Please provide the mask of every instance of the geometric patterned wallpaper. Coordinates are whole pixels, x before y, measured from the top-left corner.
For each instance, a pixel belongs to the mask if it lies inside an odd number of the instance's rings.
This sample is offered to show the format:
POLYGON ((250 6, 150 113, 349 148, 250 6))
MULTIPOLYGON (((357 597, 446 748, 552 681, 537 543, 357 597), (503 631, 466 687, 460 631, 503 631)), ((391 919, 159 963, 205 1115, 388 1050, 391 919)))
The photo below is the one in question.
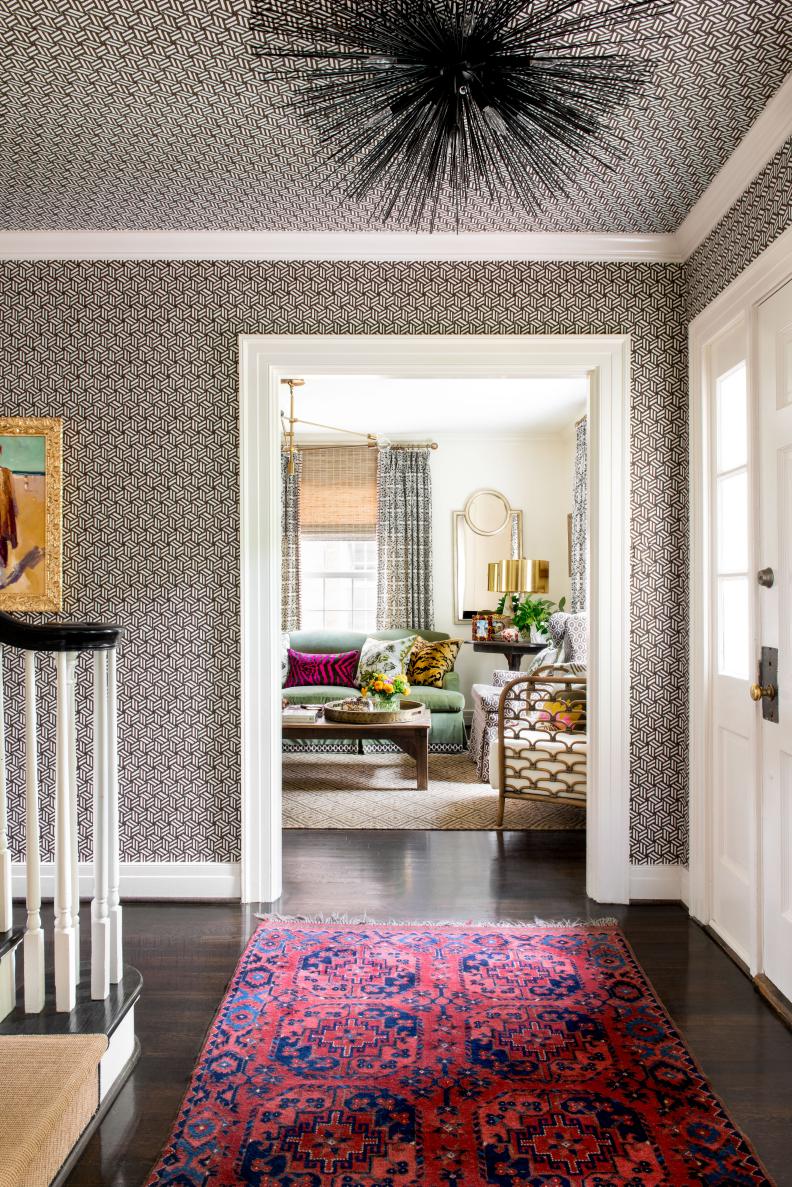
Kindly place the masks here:
MULTIPOLYGON (((333 190, 332 142, 283 104, 288 92, 266 77, 248 29, 249 0, 67 0, 17 0, 0 6, 0 228, 371 230, 372 204, 345 205, 333 190)), ((626 147, 613 172, 603 166, 577 168, 567 193, 548 196, 535 216, 481 203, 472 205, 461 226, 468 230, 545 230, 663 232, 676 229, 792 67, 792 30, 788 0, 675 0, 669 11, 642 23, 645 39, 629 27, 614 34, 613 46, 651 59, 655 67, 646 93, 613 119, 626 147)), ((442 210, 437 229, 453 230, 452 211, 442 210)), ((332 8, 332 0, 311 0, 310 7, 332 8)))
POLYGON ((685 265, 689 315, 692 319, 792 223, 792 138, 784 144, 704 241, 691 255, 685 265))
MULTIPOLYGON (((633 862, 677 862, 685 853, 687 649, 687 422, 685 294, 683 266, 646 263, 441 263, 49 262, 0 264, 0 378, 3 414, 64 416, 65 615, 119 621, 127 630, 119 658, 122 853, 125 860, 235 861, 239 853, 239 665, 237 343, 239 333, 460 333, 630 333, 632 341, 631 752, 631 845, 633 862)), ((45 850, 53 843, 50 742, 42 757, 45 850)), ((18 851, 22 830, 19 772, 10 776, 11 831, 18 851)), ((19 670, 6 678, 8 700, 20 697, 19 670)), ((82 750, 88 740, 87 697, 78 729, 82 750)), ((89 766, 82 765, 81 796, 90 797, 89 766)), ((10 738, 18 755, 21 738, 10 738)))

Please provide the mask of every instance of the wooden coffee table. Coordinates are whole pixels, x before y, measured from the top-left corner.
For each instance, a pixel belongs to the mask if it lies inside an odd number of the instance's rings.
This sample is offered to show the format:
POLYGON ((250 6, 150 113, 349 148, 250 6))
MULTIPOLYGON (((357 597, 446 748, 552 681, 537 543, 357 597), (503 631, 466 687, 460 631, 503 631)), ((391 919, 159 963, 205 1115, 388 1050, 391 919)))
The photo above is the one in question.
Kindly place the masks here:
POLYGON ((431 712, 426 708, 408 721, 400 721, 389 724, 376 724, 370 725, 338 723, 325 720, 323 715, 314 723, 282 721, 282 734, 284 739, 332 739, 363 740, 373 738, 392 741, 405 753, 416 761, 416 785, 418 790, 428 790, 428 739, 431 722, 431 712))

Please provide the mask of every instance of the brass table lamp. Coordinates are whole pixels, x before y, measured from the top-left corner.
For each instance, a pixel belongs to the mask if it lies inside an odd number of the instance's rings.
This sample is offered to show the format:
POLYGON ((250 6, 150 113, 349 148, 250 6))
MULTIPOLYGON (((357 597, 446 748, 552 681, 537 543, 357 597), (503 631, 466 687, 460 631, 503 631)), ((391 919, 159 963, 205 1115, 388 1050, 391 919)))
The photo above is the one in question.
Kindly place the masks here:
POLYGON ((508 594, 547 593, 549 588, 549 561, 520 558, 502 560, 488 564, 488 591, 508 595, 508 594))

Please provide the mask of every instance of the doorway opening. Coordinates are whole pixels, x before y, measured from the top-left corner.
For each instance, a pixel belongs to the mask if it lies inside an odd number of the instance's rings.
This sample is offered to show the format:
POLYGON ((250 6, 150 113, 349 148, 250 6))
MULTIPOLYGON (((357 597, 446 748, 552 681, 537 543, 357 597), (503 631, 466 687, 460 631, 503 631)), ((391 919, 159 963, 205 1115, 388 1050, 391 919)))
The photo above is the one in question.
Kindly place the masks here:
POLYGON ((587 731, 587 375, 553 378, 420 379, 374 375, 313 375, 282 383, 282 565, 283 827, 287 829, 394 829, 465 830, 584 831, 585 827, 587 731), (499 722, 509 736, 501 778, 499 722), (520 673, 531 678, 502 695, 520 673), (386 724, 380 736, 374 718, 386 724))
MULTIPOLYGON (((423 385, 474 384, 480 393, 478 406, 454 415, 475 417, 466 461, 460 452, 454 461, 449 442, 446 460, 454 465, 444 481, 443 535, 438 573, 450 569, 452 576, 441 593, 443 624, 452 629, 433 632, 458 640, 471 670, 463 674, 472 689, 475 663, 483 660, 493 674, 492 656, 473 651, 473 612, 479 610, 490 639, 479 639, 512 661, 499 634, 498 601, 502 610, 514 610, 531 590, 545 593, 555 610, 569 578, 569 540, 566 530, 553 542, 557 586, 533 573, 526 579, 526 562, 547 562, 551 541, 538 548, 511 537, 516 496, 503 497, 507 477, 506 440, 499 487, 483 475, 488 398, 503 383, 568 385, 579 406, 570 420, 574 430, 588 393, 587 537, 589 615, 585 671, 587 893, 600 902, 626 902, 628 897, 628 343, 623 337, 245 337, 242 339, 241 441, 242 441, 243 896, 245 901, 271 902, 278 898, 281 886, 282 744, 284 685, 281 614, 284 551, 290 546, 282 539, 282 380, 300 375, 326 409, 301 419, 369 434, 386 447, 375 451, 401 473, 404 454, 431 453, 436 463, 444 445, 434 452, 420 414, 431 405, 423 385), (500 504, 509 527, 509 549, 499 562, 523 562, 522 575, 493 577, 494 606, 464 605, 465 574, 460 574, 459 550, 465 547, 452 512, 487 525, 500 504), (395 427, 375 425, 370 399, 355 422, 329 412, 328 384, 350 391, 390 384, 403 406, 409 390, 415 394, 409 443, 395 427), (470 496, 484 495, 471 509, 470 496)), ((308 496, 310 533, 300 550, 301 607, 312 616, 308 631, 360 634, 365 641, 382 610, 382 525, 370 540, 371 525, 325 522, 328 502, 308 496)), ((544 480, 546 494, 530 507, 532 522, 563 498, 561 466, 544 480)), ((357 483, 353 509, 365 503, 370 477, 349 471, 349 459, 333 459, 344 489, 357 483)), ((390 635, 402 636, 422 631, 421 647, 450 642, 425 637, 432 629, 419 621, 413 604, 402 623, 384 629, 390 635)), ((425 574, 412 569, 407 593, 399 588, 399 548, 387 567, 393 597, 413 597, 425 574)), ((580 712, 579 693, 555 688, 559 717, 580 712)), ((469 764, 464 718, 437 721, 438 735, 452 727, 462 727, 456 747, 469 764)), ((418 739, 384 738, 418 759, 418 739)), ((384 655, 376 654, 371 677, 382 675, 384 655)), ((314 481, 321 457, 312 457, 308 469, 314 481)), ((316 638, 301 656, 320 654, 316 638)), ((365 448, 352 470, 364 470, 365 448)), ((532 640, 518 637, 513 651, 532 640)), ((533 639, 534 650, 551 639, 533 639)), ((430 595, 439 588, 433 571, 430 595)))

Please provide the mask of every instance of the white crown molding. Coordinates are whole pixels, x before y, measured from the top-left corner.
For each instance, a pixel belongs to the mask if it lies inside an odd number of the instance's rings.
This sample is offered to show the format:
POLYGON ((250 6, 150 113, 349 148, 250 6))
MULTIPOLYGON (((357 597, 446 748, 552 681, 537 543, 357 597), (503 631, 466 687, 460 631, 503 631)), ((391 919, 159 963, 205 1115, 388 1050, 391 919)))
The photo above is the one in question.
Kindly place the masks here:
POLYGON ((679 262, 675 238, 670 235, 633 235, 565 233, 484 233, 434 234, 378 232, 364 233, 314 233, 235 231, 124 231, 52 230, 48 231, 0 231, 0 260, 37 261, 211 260, 242 261, 639 261, 679 262))
POLYGON ((358 261, 362 262, 479 261, 527 262, 536 261, 633 261, 683 263, 709 234, 784 143, 792 136, 792 78, 790 74, 675 232, 663 234, 469 232, 453 233, 367 232, 363 233, 238 231, 76 230, 0 231, 0 261, 358 261))
MULTIPOLYGON (((120 862, 120 890, 122 900, 151 899, 201 900, 210 899, 240 899, 240 868, 239 863, 120 862)), ((78 869, 80 898, 89 898, 93 895, 94 875, 92 863, 80 862, 78 869)), ((25 898, 25 862, 12 863, 12 892, 15 898, 25 898)), ((42 862, 41 867, 41 891, 44 898, 52 898, 54 893, 54 862, 42 862)))
POLYGON ((792 135, 792 74, 790 74, 769 102, 677 230, 675 237, 681 258, 686 259, 707 237, 755 178, 792 135))

